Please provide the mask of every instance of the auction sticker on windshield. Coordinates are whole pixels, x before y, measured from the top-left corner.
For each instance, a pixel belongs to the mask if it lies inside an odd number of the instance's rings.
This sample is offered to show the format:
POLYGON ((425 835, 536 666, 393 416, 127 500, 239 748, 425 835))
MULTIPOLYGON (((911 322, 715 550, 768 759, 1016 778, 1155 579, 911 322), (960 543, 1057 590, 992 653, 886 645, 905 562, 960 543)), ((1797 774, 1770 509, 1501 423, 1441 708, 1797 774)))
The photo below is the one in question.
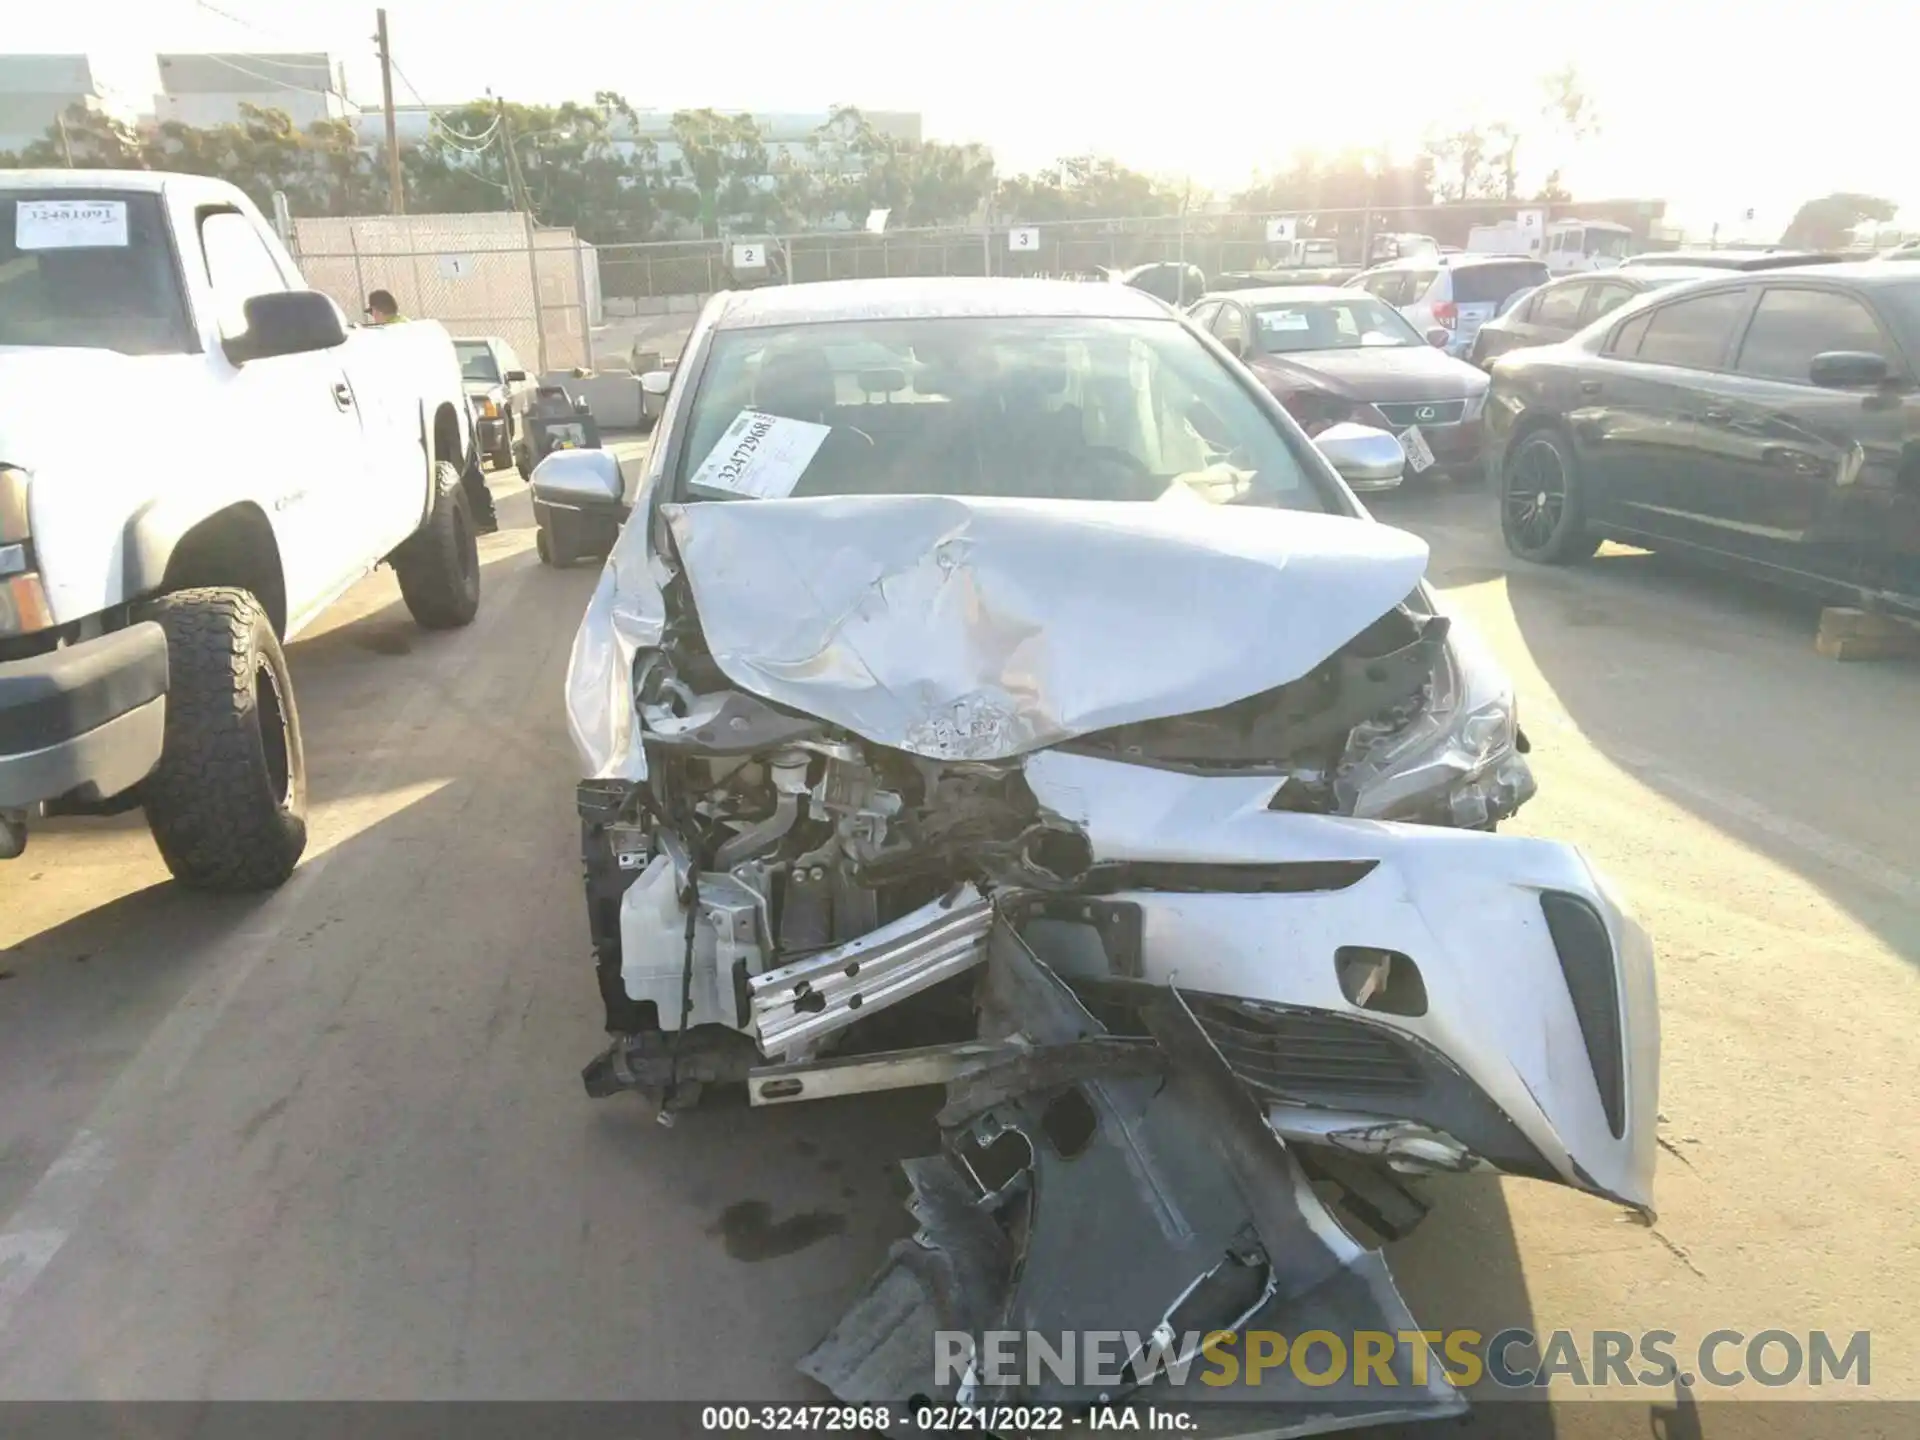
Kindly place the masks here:
POLYGON ((127 206, 125 200, 22 200, 17 202, 15 247, 22 251, 82 248, 125 248, 128 244, 127 206))
POLYGON ((1309 318, 1304 312, 1288 310, 1266 310, 1257 313, 1262 330, 1277 332, 1300 332, 1309 329, 1309 318))
POLYGON ((1407 429, 1399 437, 1416 474, 1423 472, 1435 463, 1435 457, 1419 428, 1415 426, 1407 429))
POLYGON ((744 409, 730 425, 689 480, 689 487, 720 491, 749 498, 771 499, 789 497, 832 428, 828 426, 744 409))

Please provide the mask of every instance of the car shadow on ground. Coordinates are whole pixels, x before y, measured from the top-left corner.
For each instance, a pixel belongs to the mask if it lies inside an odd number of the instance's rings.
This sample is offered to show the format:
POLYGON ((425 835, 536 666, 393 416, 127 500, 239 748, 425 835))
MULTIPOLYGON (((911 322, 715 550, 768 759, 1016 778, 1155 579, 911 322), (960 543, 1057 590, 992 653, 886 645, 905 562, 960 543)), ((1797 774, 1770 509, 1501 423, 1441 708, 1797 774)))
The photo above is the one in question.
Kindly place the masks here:
POLYGON ((1812 648, 1822 606, 1800 594, 1663 554, 1610 546, 1573 574, 1515 562, 1506 574, 1506 589, 1520 633, 1560 703, 1597 750, 1671 802, 1810 883, 1916 967, 1920 962, 1920 851, 1885 797, 1920 793, 1920 748, 1913 744, 1913 717, 1920 712, 1920 660, 1838 662, 1812 648), (1612 635, 1624 627, 1664 655, 1660 680, 1637 684, 1608 653, 1612 635))
MULTIPOLYGON (((1531 564, 1509 555, 1499 535, 1497 499, 1490 487, 1435 487, 1385 494, 1373 508, 1376 519, 1420 533, 1433 546, 1428 579, 1440 589, 1500 581, 1527 652, 1568 717, 1601 755, 1694 817, 1809 882, 1911 963, 1920 966, 1920 852, 1902 807, 1886 804, 1888 796, 1920 793, 1920 749, 1912 742, 1912 717, 1920 711, 1920 659, 1834 662, 1813 649, 1822 604, 1798 592, 1684 557, 1609 544, 1591 561, 1566 568, 1531 564)), ((1522 684, 1521 716, 1530 706, 1522 684)))

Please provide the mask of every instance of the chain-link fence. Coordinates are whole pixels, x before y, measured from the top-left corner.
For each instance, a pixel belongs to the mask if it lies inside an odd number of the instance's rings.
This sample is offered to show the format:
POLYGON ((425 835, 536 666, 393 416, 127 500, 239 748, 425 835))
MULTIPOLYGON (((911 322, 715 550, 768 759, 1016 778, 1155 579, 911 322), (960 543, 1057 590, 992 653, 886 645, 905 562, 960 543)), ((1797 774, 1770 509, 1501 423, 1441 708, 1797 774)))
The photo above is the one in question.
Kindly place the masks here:
POLYGON ((596 249, 579 241, 572 229, 539 227, 520 213, 300 219, 293 222, 293 249, 309 284, 333 297, 350 315, 360 315, 371 290, 387 289, 407 317, 438 320, 457 336, 496 336, 508 342, 526 363, 547 372, 592 364, 591 331, 601 318, 601 279, 596 249))
POLYGON ((903 276, 1030 275, 1090 278, 1152 262, 1185 261, 1211 276, 1275 267, 1295 258, 1273 222, 1287 221, 1296 240, 1331 241, 1340 267, 1357 268, 1379 257, 1388 237, 1403 234, 1425 235, 1442 245, 1466 249, 1475 227, 1514 223, 1517 207, 1537 212, 1542 228, 1553 219, 1603 220, 1627 226, 1639 246, 1650 249, 1664 208, 1658 201, 1565 205, 1474 202, 1388 209, 1338 208, 1311 212, 1190 213, 1182 216, 996 224, 988 227, 903 230, 875 234, 851 231, 601 246, 602 276, 609 314, 621 316, 668 314, 691 309, 716 290, 742 284, 903 276), (734 253, 742 247, 758 248, 765 263, 735 271, 734 253))

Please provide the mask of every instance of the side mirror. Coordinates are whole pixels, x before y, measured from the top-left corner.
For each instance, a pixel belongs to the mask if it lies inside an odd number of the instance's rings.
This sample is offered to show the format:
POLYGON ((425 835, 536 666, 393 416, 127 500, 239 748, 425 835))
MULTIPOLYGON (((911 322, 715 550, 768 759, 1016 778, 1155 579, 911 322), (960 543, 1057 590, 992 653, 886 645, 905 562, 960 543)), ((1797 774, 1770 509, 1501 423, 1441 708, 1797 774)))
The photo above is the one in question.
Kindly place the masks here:
POLYGON ((657 398, 663 398, 670 388, 672 376, 670 371, 662 370, 650 370, 640 377, 641 386, 644 394, 657 398))
POLYGON ((575 398, 573 406, 575 413, 584 415, 590 413, 590 404, 585 396, 575 398))
POLYGON ((1351 423, 1341 423, 1329 427, 1314 437, 1313 444, 1355 492, 1392 490, 1400 484, 1406 463, 1406 452, 1397 437, 1383 430, 1351 423))
POLYGON ((618 459, 613 452, 604 449, 571 448, 552 452, 539 461, 530 480, 535 500, 543 504, 555 504, 575 509, 609 511, 617 509, 623 504, 625 486, 618 459))
POLYGON ((1891 368, 1884 357, 1870 352, 1830 351, 1814 355, 1810 367, 1810 380, 1815 386, 1838 389, 1878 387, 1890 378, 1891 368))
POLYGON ((1429 329, 1425 336, 1427 343, 1434 348, 1445 349, 1453 338, 1453 333, 1443 327, 1435 327, 1429 329))
POLYGON ((516 369, 507 371, 503 378, 505 383, 512 384, 517 384, 526 382, 528 378, 527 371, 516 369))
POLYGON ((539 460, 531 475, 532 507, 538 534, 538 551, 543 564, 566 567, 581 559, 603 557, 610 553, 630 512, 620 462, 612 452, 593 448, 555 449, 539 460))
POLYGON ((248 298, 243 307, 246 328, 243 334, 223 340, 223 349, 232 363, 239 366, 254 360, 332 349, 347 342, 346 320, 334 302, 321 292, 307 290, 269 293, 248 298))

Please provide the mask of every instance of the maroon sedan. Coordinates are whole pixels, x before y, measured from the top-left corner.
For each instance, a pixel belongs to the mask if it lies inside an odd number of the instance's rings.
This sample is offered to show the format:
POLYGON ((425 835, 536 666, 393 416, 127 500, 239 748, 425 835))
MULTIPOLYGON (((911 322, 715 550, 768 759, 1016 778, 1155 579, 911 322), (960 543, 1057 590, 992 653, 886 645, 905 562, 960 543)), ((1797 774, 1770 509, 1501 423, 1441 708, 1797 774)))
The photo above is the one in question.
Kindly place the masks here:
POLYGON ((1408 473, 1436 471, 1479 475, 1483 448, 1482 417, 1490 379, 1484 372, 1443 352, 1447 331, 1424 338, 1398 311, 1370 294, 1349 288, 1305 287, 1208 294, 1190 308, 1189 317, 1239 357, 1312 435, 1334 423, 1351 422, 1379 427, 1399 436, 1408 453, 1408 473))

